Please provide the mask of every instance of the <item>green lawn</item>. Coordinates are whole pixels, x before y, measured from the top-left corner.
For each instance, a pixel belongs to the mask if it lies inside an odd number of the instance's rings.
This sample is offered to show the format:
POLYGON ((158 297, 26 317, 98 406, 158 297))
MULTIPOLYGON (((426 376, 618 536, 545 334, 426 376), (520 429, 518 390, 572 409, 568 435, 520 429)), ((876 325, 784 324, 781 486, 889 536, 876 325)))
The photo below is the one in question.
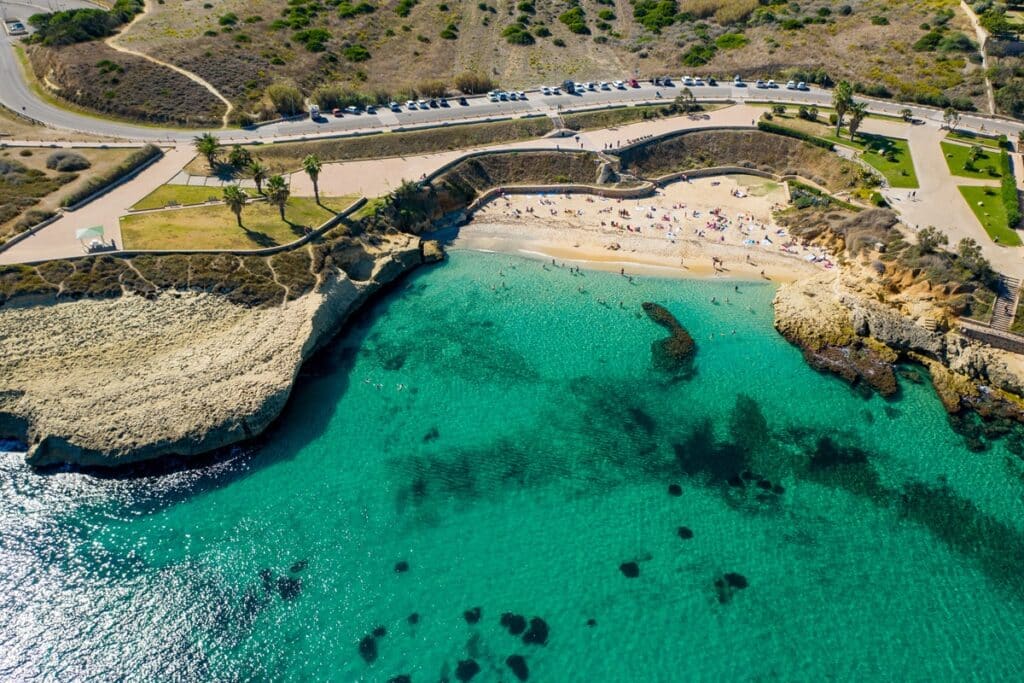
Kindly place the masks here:
POLYGON ((968 144, 976 144, 997 150, 1001 149, 1000 143, 997 138, 983 136, 979 134, 968 131, 957 130, 947 134, 946 138, 949 140, 962 142, 968 144))
POLYGON ((304 225, 314 228, 321 225, 335 214, 351 205, 356 197, 322 198, 322 206, 317 205, 314 199, 293 197, 288 200, 285 212, 287 222, 282 222, 277 208, 264 201, 248 203, 242 211, 243 228, 238 227, 234 214, 223 204, 194 207, 130 215, 121 218, 122 237, 125 249, 149 249, 164 250, 187 249, 257 249, 293 242, 304 234, 304 225))
POLYGON ((971 147, 967 145, 945 142, 941 142, 942 150, 951 174, 955 176, 980 179, 998 179, 1002 177, 1002 173, 1000 169, 1000 152, 983 148, 983 156, 968 168, 968 159, 971 147))
MULTIPOLYGON (((162 208, 169 206, 184 206, 204 203, 211 200, 221 200, 223 196, 223 187, 212 187, 177 185, 168 184, 161 186, 135 204, 131 209, 140 210, 162 208)), ((255 190, 249 190, 247 194, 255 195, 255 190)))
POLYGON ((773 122, 778 124, 837 144, 856 149, 862 152, 862 159, 883 174, 892 187, 914 189, 920 187, 907 140, 860 132, 855 139, 851 141, 848 129, 842 128, 838 137, 835 133, 835 128, 827 123, 826 119, 819 118, 818 122, 801 119, 797 117, 775 115, 773 122))
POLYGON ((858 136, 858 141, 862 143, 862 159, 867 163, 881 172, 887 179, 891 187, 898 188, 918 188, 919 184, 909 147, 908 141, 904 139, 893 138, 877 135, 864 134, 858 136))
POLYGON ((1006 212, 1000 197, 999 187, 969 186, 960 186, 959 190, 991 238, 1000 244, 1010 246, 1018 246, 1022 244, 1019 234, 1008 226, 1006 212))

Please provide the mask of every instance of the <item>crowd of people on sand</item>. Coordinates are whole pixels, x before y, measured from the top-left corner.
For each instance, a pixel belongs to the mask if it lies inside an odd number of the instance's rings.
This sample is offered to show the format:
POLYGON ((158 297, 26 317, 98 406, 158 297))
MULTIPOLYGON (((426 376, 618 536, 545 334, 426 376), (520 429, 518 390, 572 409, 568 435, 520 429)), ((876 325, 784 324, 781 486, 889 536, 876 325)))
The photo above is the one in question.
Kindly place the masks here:
MULTIPOLYGON (((751 213, 740 211, 731 216, 718 206, 709 210, 691 208, 685 203, 675 202, 669 207, 660 207, 637 200, 612 199, 587 195, 583 201, 587 204, 604 204, 594 211, 602 231, 620 232, 645 238, 662 238, 676 245, 677 240, 689 238, 698 241, 723 244, 727 243, 727 237, 747 248, 779 251, 786 255, 803 259, 827 269, 834 268, 834 263, 824 251, 809 248, 792 239, 784 229, 767 224, 751 213)), ((551 217, 583 218, 590 212, 590 208, 557 208, 560 202, 542 193, 536 199, 538 206, 545 208, 551 217)), ((510 198, 502 193, 498 199, 504 203, 503 215, 518 220, 525 214, 535 215, 535 208, 530 204, 523 209, 513 206, 510 198)), ((748 196, 742 189, 734 188, 730 194, 735 198, 741 199, 748 196)), ((713 265, 717 273, 721 270, 720 259, 713 258, 713 265)), ((783 208, 777 204, 772 204, 771 211, 783 208)), ((565 195, 564 200, 570 200, 570 195, 565 195)))

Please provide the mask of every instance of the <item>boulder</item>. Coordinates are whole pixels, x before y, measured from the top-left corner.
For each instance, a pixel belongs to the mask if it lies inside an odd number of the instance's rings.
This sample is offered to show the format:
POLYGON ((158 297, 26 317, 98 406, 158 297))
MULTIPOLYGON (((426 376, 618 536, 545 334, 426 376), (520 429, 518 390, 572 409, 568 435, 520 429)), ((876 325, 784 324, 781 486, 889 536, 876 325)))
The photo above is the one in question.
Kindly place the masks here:
POLYGON ((482 612, 481 607, 477 606, 465 611, 464 616, 465 621, 469 624, 474 624, 480 621, 482 612))
POLYGON ((545 645, 547 641, 549 631, 548 626, 542 618, 538 617, 532 617, 530 621, 529 629, 523 634, 522 639, 524 643, 529 644, 545 645))
POLYGON ((526 681, 529 677, 529 672, 525 657, 515 654, 509 656, 506 660, 506 664, 512 672, 515 677, 520 681, 526 681))
POLYGON ((620 566, 620 572, 627 578, 637 578, 640 574, 639 563, 632 561, 621 563, 620 566))
POLYGON ((510 634, 516 636, 521 634, 525 631, 527 624, 525 617, 517 614, 505 612, 500 619, 500 624, 507 629, 510 634))
POLYGON ((456 678, 460 681, 464 683, 473 679, 480 670, 480 665, 474 660, 468 659, 459 661, 456 668, 456 678))
POLYGON ((440 243, 435 240, 426 240, 422 242, 422 253, 424 263, 433 263, 443 261, 445 257, 445 253, 440 243))

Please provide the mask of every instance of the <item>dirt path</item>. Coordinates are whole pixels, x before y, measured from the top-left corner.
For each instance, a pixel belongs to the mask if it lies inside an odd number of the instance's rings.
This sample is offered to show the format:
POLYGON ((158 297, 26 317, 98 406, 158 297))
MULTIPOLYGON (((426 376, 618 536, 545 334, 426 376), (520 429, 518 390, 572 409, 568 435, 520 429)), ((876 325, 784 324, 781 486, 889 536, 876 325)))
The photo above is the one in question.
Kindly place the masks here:
POLYGON ((982 68, 985 75, 984 79, 986 90, 986 97, 988 109, 988 113, 992 114, 996 113, 994 97, 994 92, 988 74, 989 66, 985 50, 985 45, 988 35, 984 28, 981 27, 976 14, 971 8, 965 0, 961 0, 961 9, 966 14, 974 29, 979 44, 979 48, 982 59, 982 68))
POLYGON ((144 11, 138 14, 116 34, 105 41, 108 46, 115 50, 142 58, 153 63, 172 70, 182 75, 203 87, 224 103, 226 109, 221 121, 224 128, 228 126, 229 116, 234 108, 231 102, 225 97, 210 83, 196 74, 170 63, 165 62, 145 53, 134 50, 118 44, 118 40, 126 34, 136 22, 145 17, 150 8, 150 1, 146 0, 144 4, 144 11))

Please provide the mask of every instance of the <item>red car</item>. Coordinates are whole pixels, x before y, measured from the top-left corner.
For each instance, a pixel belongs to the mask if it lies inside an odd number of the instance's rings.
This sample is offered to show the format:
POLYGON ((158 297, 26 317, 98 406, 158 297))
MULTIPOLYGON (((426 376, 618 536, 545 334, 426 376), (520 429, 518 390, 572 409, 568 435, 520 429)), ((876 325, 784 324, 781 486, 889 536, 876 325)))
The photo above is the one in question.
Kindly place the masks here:
POLYGON ((340 118, 343 116, 343 111, 339 108, 334 108, 332 111, 333 116, 340 118))
POLYGON ((639 84, 637 80, 635 79, 629 79, 628 82, 629 87, 635 88, 639 88, 639 84))

